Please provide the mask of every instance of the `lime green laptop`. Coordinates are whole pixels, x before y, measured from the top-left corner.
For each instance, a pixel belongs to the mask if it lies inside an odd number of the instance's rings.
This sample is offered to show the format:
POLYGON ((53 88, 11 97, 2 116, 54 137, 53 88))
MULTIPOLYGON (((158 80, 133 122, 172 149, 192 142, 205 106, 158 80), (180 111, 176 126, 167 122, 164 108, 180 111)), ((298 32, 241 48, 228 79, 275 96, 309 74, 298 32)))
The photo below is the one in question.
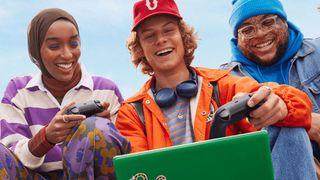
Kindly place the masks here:
POLYGON ((127 180, 131 179, 142 180, 146 179, 151 180, 184 180, 188 179, 197 180, 205 179, 222 180, 273 180, 273 174, 268 136, 266 131, 261 131, 250 133, 199 142, 144 152, 118 156, 114 157, 114 163, 118 180, 127 180))

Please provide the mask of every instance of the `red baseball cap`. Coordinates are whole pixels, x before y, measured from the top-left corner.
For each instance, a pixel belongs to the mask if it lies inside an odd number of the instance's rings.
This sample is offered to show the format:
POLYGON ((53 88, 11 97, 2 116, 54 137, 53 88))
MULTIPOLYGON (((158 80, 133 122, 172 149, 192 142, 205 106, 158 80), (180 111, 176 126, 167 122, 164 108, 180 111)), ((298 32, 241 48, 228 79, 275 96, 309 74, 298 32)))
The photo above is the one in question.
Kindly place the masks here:
POLYGON ((143 21, 148 18, 154 15, 163 14, 167 14, 172 15, 180 19, 182 19, 177 6, 174 0, 140 0, 134 4, 133 13, 133 26, 132 31, 134 31, 137 26, 143 21))

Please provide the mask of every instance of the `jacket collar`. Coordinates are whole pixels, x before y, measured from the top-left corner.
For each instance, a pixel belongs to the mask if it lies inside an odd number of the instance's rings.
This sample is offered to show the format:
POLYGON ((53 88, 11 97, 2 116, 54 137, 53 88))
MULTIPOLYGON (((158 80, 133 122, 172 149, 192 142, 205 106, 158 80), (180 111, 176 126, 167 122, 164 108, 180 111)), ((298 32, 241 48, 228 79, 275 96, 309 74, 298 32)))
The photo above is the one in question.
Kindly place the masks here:
POLYGON ((315 48, 310 44, 312 43, 310 43, 306 40, 304 40, 301 47, 298 52, 297 51, 296 57, 304 57, 310 54, 315 51, 315 48))

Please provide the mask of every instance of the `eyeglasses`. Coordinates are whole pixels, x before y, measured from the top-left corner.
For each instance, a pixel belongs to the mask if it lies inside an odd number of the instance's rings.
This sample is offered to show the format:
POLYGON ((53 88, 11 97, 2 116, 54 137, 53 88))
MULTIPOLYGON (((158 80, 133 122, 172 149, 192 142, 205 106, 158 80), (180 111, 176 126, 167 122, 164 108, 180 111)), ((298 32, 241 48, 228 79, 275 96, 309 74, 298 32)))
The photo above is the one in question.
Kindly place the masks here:
POLYGON ((246 25, 238 29, 238 33, 244 37, 245 39, 249 39, 253 38, 256 34, 258 30, 257 28, 259 28, 265 33, 270 31, 275 28, 275 27, 277 23, 278 16, 274 15, 275 16, 271 16, 264 19, 260 22, 255 25, 246 25))

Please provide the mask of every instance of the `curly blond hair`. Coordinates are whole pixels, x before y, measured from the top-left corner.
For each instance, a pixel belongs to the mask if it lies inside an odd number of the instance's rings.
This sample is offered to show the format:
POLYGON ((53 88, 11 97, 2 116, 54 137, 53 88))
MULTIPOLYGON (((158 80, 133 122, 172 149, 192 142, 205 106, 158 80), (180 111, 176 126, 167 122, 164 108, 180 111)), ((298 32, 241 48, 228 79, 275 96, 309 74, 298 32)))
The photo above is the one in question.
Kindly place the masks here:
MULTIPOLYGON (((126 45, 131 55, 131 61, 134 65, 136 68, 140 68, 143 74, 147 74, 151 76, 153 74, 153 70, 152 68, 147 61, 146 57, 144 56, 143 51, 139 42, 139 39, 136 31, 132 31, 127 41, 126 45)), ((184 58, 186 66, 190 65, 194 58, 194 52, 197 47, 197 42, 198 38, 194 28, 189 25, 188 25, 185 21, 181 20, 178 22, 178 26, 182 37, 185 53, 184 58)))

